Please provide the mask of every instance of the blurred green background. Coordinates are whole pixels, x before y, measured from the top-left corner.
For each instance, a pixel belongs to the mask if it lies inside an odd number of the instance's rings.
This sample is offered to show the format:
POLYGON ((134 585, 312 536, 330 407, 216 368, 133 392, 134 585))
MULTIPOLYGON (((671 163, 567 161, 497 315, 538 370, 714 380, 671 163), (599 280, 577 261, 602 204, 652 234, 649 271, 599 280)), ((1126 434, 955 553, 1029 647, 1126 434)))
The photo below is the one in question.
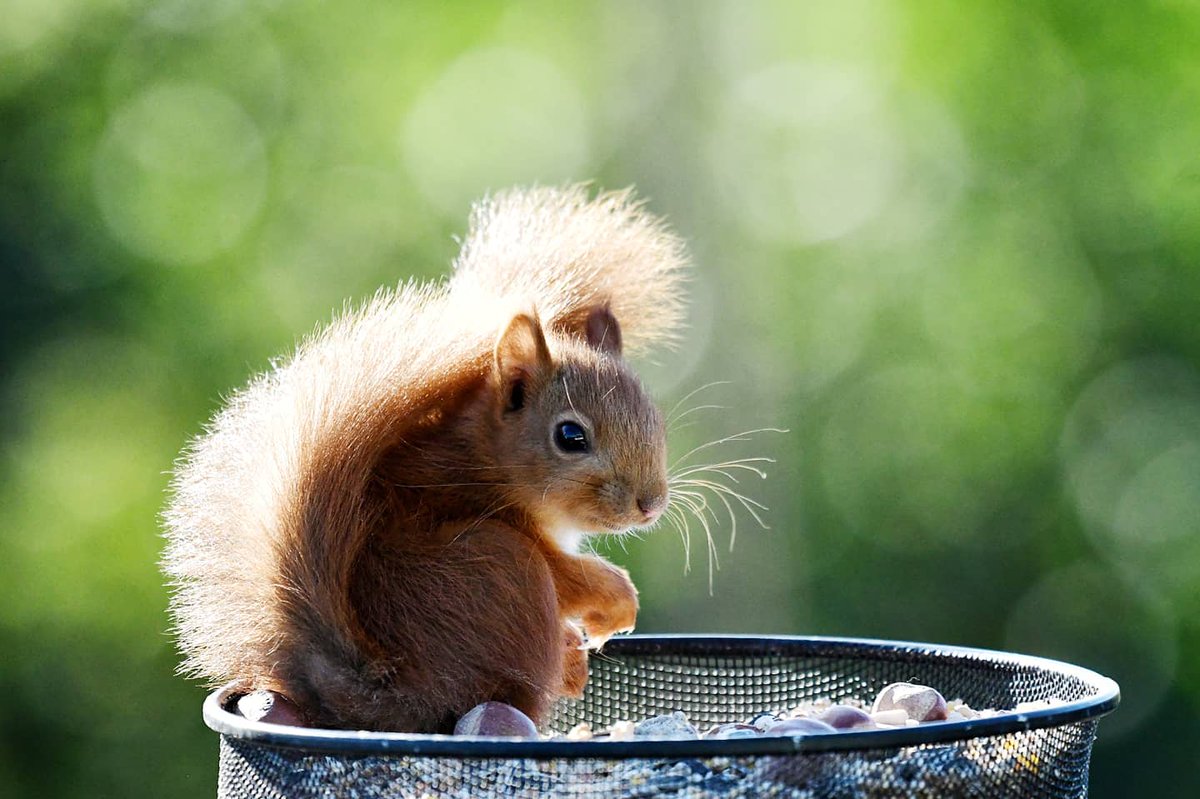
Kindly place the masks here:
POLYGON ((1021 2, 665 3, 335 3, 312 0, 0 0, 0 795, 49 797, 213 796, 217 740, 200 723, 201 688, 176 677, 160 575, 158 513, 174 457, 230 392, 337 309, 387 283, 445 275, 473 197, 511 184, 592 179, 609 188, 635 184, 692 244, 696 263, 690 336, 681 351, 643 368, 665 407, 710 381, 730 381, 696 396, 727 410, 695 413, 672 441, 675 452, 747 427, 789 428, 721 452, 776 457, 770 479, 743 486, 770 507, 767 532, 743 519, 731 554, 728 523, 715 531, 720 563, 710 595, 704 546, 694 530, 689 574, 679 536, 668 529, 610 553, 631 569, 644 597, 640 631, 807 633, 926 640, 1048 654, 1095 668, 1121 681, 1125 703, 1102 727, 1092 766, 1094 797, 1200 795, 1200 363, 1200 5, 1182 0, 1149 3, 1021 2))

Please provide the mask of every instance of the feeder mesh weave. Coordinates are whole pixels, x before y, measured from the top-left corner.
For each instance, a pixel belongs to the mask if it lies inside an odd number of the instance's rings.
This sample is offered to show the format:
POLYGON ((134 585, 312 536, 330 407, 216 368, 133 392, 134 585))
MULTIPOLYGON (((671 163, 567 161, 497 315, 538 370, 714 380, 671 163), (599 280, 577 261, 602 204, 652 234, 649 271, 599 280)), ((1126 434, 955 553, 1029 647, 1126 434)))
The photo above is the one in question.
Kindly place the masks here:
MULTIPOLYGON (((536 759, 327 754, 287 749, 221 736, 219 799, 331 799, 345 797, 698 797, 1086 797, 1089 759, 1097 722, 1085 720, 1059 726, 942 743, 865 750, 692 758, 558 758, 536 759)), ((948 698, 961 698, 974 708, 1012 708, 1017 702, 1051 698, 1070 702, 1089 696, 1095 689, 1073 676, 1023 664, 977 658, 934 657, 902 648, 848 649, 833 643, 774 652, 664 651, 592 657, 588 690, 583 700, 559 702, 547 726, 560 733, 585 720, 596 730, 620 719, 635 720, 680 709, 701 729, 718 722, 743 721, 764 710, 782 710, 815 698, 871 700, 888 682, 909 681, 935 686, 948 698)))

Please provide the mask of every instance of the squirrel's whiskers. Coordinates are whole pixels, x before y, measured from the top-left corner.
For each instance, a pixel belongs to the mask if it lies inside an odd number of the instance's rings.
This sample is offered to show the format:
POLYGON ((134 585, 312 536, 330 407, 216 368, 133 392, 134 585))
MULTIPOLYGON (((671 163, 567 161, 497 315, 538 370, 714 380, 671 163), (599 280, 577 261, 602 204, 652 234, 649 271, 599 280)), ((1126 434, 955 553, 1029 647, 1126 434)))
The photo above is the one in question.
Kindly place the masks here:
MULTIPOLYGON (((715 439, 696 446, 676 459, 669 468, 668 477, 670 500, 663 518, 672 522, 680 534, 684 549, 684 573, 691 570, 691 539, 692 519, 704 533, 708 560, 709 593, 713 593, 715 571, 720 569, 718 550, 713 535, 713 526, 722 524, 714 506, 715 502, 723 507, 730 527, 729 549, 732 553, 736 541, 739 509, 746 511, 762 530, 770 529, 761 515, 768 507, 727 484, 722 478, 734 484, 741 484, 738 475, 766 478, 768 473, 759 465, 775 463, 774 459, 764 456, 740 458, 705 464, 687 464, 688 460, 699 453, 726 444, 749 441, 762 433, 787 433, 785 429, 767 427, 753 429, 715 439)), ((668 417, 668 431, 689 415, 706 410, 719 410, 725 407, 708 403, 679 410, 686 401, 702 391, 729 381, 714 381, 687 393, 674 407, 668 417)))

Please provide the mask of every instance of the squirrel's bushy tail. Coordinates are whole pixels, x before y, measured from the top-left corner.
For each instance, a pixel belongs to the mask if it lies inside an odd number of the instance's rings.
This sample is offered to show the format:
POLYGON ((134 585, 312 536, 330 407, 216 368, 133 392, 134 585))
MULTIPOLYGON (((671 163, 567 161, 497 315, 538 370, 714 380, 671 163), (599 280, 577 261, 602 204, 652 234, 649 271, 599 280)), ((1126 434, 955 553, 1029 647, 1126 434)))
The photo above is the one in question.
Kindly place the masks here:
POLYGON ((300 346, 295 355, 236 394, 180 459, 165 517, 167 544, 162 564, 174 587, 171 611, 185 660, 180 671, 215 682, 229 680, 302 693, 296 698, 320 702, 318 684, 347 692, 372 690, 364 677, 371 659, 349 594, 355 561, 372 531, 396 521, 379 518, 387 504, 372 500, 371 486, 379 460, 421 420, 475 385, 490 363, 491 349, 513 302, 532 303, 547 324, 567 329, 597 305, 607 303, 623 327, 627 343, 637 348, 671 339, 681 323, 683 244, 626 192, 602 194, 590 202, 583 187, 506 192, 478 204, 450 283, 382 292, 359 311, 346 314, 300 346))
POLYGON ((164 513, 167 543, 162 566, 174 584, 171 611, 185 659, 180 671, 216 682, 231 679, 280 690, 280 682, 295 683, 298 670, 362 666, 356 615, 349 602, 348 583, 360 546, 380 518, 368 491, 375 464, 417 418, 474 372, 489 338, 463 315, 451 313, 445 287, 409 287, 381 293, 359 311, 346 314, 300 346, 293 358, 234 394, 204 432, 188 447, 176 470, 171 500, 164 513))
POLYGON ((478 290, 535 307, 543 322, 553 328, 577 330, 590 309, 607 303, 621 325, 625 348, 636 353, 677 340, 685 309, 683 286, 687 255, 682 241, 659 218, 647 212, 630 189, 603 193, 590 200, 586 185, 506 191, 480 201, 473 209, 469 232, 456 263, 451 285, 453 292, 478 290))

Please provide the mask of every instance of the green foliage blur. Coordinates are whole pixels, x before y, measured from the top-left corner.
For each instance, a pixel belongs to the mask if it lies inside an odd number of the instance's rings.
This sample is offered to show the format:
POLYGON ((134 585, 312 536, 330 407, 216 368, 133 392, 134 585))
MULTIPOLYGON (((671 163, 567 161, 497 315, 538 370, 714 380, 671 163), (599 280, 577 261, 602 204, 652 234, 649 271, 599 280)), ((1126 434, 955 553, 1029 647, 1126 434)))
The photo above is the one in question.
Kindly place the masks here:
POLYGON ((606 551, 630 568, 643 596, 640 631, 826 634, 934 641, 1050 655, 1092 667, 1121 681, 1125 703, 1103 724, 1093 759, 1093 797, 1200 795, 1200 776, 1200 346, 1200 5, 1182 0, 1146 3, 892 2, 335 3, 295 0, 0 0, 0 795, 49 797, 213 796, 217 741, 199 719, 203 689, 174 676, 157 522, 174 457, 227 394, 335 311, 386 284, 445 275, 473 197, 513 184, 587 180, 611 189, 632 184, 692 243, 696 262, 690 337, 680 350, 642 367, 665 408, 715 380, 680 406, 718 405, 687 414, 672 434, 675 453, 747 428, 786 427, 696 455, 775 457, 766 482, 750 474, 738 487, 767 506, 765 531, 742 511, 732 552, 729 521, 713 526, 713 552, 694 523, 688 548, 671 528, 606 551))

